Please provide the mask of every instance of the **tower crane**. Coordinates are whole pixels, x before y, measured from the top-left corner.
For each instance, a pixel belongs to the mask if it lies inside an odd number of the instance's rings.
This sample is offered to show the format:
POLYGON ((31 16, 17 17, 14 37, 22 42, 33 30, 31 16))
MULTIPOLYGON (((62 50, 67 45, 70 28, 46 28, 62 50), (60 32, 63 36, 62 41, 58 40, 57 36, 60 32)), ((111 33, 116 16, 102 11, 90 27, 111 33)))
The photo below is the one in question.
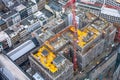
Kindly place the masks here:
POLYGON ((75 4, 76 0, 69 0, 64 7, 65 9, 69 7, 71 7, 72 13, 72 17, 71 15, 72 19, 72 24, 74 27, 74 35, 73 44, 74 52, 73 61, 74 67, 74 71, 76 71, 78 66, 77 63, 77 57, 76 50, 77 50, 76 46, 78 39, 78 37, 77 28, 78 30, 77 25, 76 18, 76 14, 75 10, 76 8, 75 4))

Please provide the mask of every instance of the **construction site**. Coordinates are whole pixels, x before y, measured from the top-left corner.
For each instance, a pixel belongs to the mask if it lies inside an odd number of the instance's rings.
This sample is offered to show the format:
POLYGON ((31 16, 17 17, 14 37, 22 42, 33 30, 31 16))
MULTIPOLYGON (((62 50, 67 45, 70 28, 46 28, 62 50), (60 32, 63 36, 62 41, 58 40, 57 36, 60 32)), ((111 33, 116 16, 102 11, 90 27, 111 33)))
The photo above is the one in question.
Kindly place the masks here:
POLYGON ((0 0, 0 58, 0 80, 120 80, 120 6, 120 1, 118 0, 87 0, 0 0))
MULTIPOLYGON (((59 71, 62 71, 60 66, 62 66, 63 71, 63 72, 60 78, 54 78, 53 76, 51 79, 49 75, 50 80, 68 80, 70 79, 66 77, 71 77, 71 74, 69 73, 73 73, 74 71, 73 66, 75 66, 74 61, 74 46, 73 48, 74 42, 74 37, 75 27, 71 25, 63 29, 62 30, 51 37, 43 42, 43 44, 39 49, 37 52, 32 54, 29 59, 33 62, 31 62, 32 67, 34 65, 33 69, 37 69, 39 70, 41 68, 37 68, 34 66, 39 65, 42 69, 42 73, 45 72, 46 68, 50 73, 49 73, 50 75, 54 74, 57 75, 58 71, 60 73, 59 71), (68 66, 68 71, 63 69, 65 66, 63 66, 64 64, 65 62, 66 67, 68 66), (65 74, 69 74, 65 76, 66 79, 64 79, 64 78, 63 74, 64 76, 65 74), (61 57, 60 59, 60 55, 64 57, 63 58, 61 57), (66 73, 64 74, 64 71, 66 71, 66 73), (45 71, 44 69, 45 66, 45 71), (67 64, 68 62, 69 64, 67 64), (56 61, 58 62, 55 62, 56 61), (37 63, 38 61, 38 64, 37 63)), ((92 69, 92 67, 100 63, 101 59, 110 54, 111 51, 110 48, 112 42, 113 44, 116 32, 116 28, 114 28, 112 24, 109 23, 105 20, 101 18, 97 17, 86 26, 80 29, 77 29, 78 39, 77 43, 75 44, 76 48, 76 55, 77 63, 76 63, 78 71, 88 72, 92 69), (107 50, 108 48, 109 50, 109 51, 107 50), (102 26, 101 24, 102 22, 102 26), (97 61, 96 59, 97 57, 97 61), (87 71, 86 70, 87 68, 87 71)), ((49 74, 47 73, 46 73, 47 76, 49 74)), ((43 37, 42 39, 44 39, 43 37)))

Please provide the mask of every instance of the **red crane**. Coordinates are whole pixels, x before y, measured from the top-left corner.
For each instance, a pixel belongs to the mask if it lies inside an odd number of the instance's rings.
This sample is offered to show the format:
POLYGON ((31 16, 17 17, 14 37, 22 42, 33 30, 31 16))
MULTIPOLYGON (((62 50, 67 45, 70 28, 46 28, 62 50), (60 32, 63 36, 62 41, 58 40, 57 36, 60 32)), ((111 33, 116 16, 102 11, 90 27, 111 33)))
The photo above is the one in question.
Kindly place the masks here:
POLYGON ((77 63, 77 57, 76 50, 77 50, 76 46, 78 38, 77 29, 78 29, 77 26, 76 18, 76 14, 75 10, 76 8, 75 4, 76 0, 71 0, 69 1, 68 1, 66 5, 65 4, 64 8, 71 7, 72 11, 72 24, 74 27, 74 38, 73 42, 74 54, 73 58, 74 70, 76 71, 78 66, 77 63))

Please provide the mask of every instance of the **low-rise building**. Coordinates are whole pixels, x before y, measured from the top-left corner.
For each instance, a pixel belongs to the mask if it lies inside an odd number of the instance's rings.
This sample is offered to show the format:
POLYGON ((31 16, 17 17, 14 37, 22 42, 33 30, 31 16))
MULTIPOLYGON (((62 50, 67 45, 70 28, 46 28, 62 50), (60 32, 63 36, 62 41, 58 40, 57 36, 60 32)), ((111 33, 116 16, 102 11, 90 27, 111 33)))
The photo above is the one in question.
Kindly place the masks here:
POLYGON ((7 27, 11 27, 12 26, 21 20, 21 18, 18 12, 14 10, 13 10, 11 11, 10 11, 6 13, 3 15, 2 16, 3 20, 6 22, 7 26, 7 27))
POLYGON ((5 21, 1 19, 0 20, 0 31, 7 29, 7 25, 5 21))
POLYGON ((37 29, 38 27, 39 29, 41 25, 40 24, 39 20, 32 15, 28 17, 22 21, 21 22, 20 26, 21 24, 28 33, 29 33, 37 29))
POLYGON ((26 5, 28 15, 32 15, 31 14, 36 12, 37 10, 38 12, 38 8, 37 4, 33 3, 35 2, 30 1, 27 1, 22 3, 25 7, 26 5))
POLYGON ((46 3, 46 0, 30 0, 37 4, 38 8, 38 10, 39 10, 43 9, 46 3))
POLYGON ((3 31, 1 31, 0 34, 0 47, 1 49, 0 50, 2 50, 10 48, 12 45, 11 39, 10 38, 8 34, 3 31))
POLYGON ((27 17, 28 17, 27 7, 22 4, 19 4, 16 8, 15 6, 15 10, 19 13, 21 20, 26 18, 27 17))

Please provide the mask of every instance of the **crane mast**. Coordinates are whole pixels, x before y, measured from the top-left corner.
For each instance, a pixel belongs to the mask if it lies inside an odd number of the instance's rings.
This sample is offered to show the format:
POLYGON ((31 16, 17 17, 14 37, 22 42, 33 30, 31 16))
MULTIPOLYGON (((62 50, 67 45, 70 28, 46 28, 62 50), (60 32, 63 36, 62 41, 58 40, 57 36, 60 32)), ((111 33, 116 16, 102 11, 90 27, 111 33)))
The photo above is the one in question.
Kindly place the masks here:
POLYGON ((71 0, 69 1, 68 2, 65 6, 64 8, 71 7, 72 13, 72 24, 74 27, 74 33, 73 42, 74 54, 73 59, 74 69, 76 72, 77 68, 77 53, 76 55, 77 51, 76 53, 77 49, 76 45, 78 40, 77 27, 76 16, 76 12, 75 11, 76 7, 75 4, 76 0, 71 0))

